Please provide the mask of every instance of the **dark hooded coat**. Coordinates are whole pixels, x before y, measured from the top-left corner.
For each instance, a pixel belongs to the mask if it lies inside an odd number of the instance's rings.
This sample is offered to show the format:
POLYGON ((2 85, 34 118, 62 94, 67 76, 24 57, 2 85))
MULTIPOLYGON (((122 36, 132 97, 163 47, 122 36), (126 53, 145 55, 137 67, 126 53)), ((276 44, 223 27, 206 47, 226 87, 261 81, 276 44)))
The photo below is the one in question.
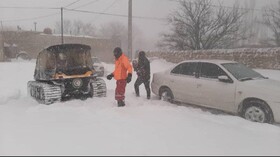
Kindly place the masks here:
POLYGON ((138 76, 138 77, 144 80, 149 80, 150 78, 150 63, 145 54, 145 52, 141 51, 140 53, 139 51, 138 64, 136 71, 138 76))

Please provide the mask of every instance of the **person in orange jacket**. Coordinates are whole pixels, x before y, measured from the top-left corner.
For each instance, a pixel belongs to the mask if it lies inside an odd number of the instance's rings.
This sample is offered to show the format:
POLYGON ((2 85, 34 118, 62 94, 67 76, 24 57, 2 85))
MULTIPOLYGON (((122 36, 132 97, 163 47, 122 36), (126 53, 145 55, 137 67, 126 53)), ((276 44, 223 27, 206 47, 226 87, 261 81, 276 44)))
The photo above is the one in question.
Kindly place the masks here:
POLYGON ((130 83, 132 78, 132 66, 127 56, 124 55, 121 49, 122 48, 116 47, 113 52, 115 57, 115 68, 114 72, 113 72, 107 76, 107 79, 110 80, 114 77, 115 81, 116 80, 115 99, 118 103, 118 107, 122 107, 125 106, 125 101, 124 103, 125 95, 125 90, 127 83, 130 83))

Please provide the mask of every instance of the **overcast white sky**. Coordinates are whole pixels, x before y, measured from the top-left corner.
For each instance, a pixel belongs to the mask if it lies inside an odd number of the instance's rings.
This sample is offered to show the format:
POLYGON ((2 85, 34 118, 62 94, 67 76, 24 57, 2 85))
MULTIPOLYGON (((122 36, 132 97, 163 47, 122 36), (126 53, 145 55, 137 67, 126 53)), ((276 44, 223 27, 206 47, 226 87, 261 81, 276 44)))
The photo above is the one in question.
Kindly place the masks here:
MULTIPOLYGON (((128 11, 128 0, 0 0, 0 19, 3 23, 3 27, 11 26, 16 27, 18 25, 25 30, 34 30, 35 26, 33 22, 37 22, 37 30, 40 31, 47 27, 55 28, 54 27, 55 22, 60 20, 60 9, 50 9, 70 6, 66 8, 98 12, 104 12, 112 14, 116 14, 127 15, 128 11), (40 9, 34 9, 4 8, 2 7, 36 7, 34 8, 44 7, 40 9), (42 9, 44 8, 51 8, 49 9, 42 9)), ((171 12, 176 9, 177 5, 176 1, 172 0, 133 0, 133 16, 164 18, 171 12)), ((99 26, 110 21, 120 21, 127 25, 127 18, 125 17, 110 16, 97 14, 64 11, 64 19, 77 20, 81 20, 85 22, 90 22, 96 26, 99 26)), ((154 19, 140 19, 134 18, 133 22, 141 31, 144 37, 148 37, 151 39, 156 39, 159 33, 168 29, 165 21, 154 19)), ((278 2, 275 0, 239 0, 241 5, 246 2, 250 5, 250 1, 256 1, 257 3, 256 9, 259 9, 268 4, 278 2)), ((228 6, 237 0, 221 0, 219 1, 228 6)))
MULTIPOLYGON (((72 3, 77 2, 66 8, 72 9, 85 10, 95 12, 104 12, 114 14, 127 15, 128 11, 128 0, 61 0, 0 0, 0 7, 33 7, 54 8, 58 8, 67 6, 72 3)), ((34 22, 37 22, 37 30, 42 30, 46 27, 54 27, 54 23, 60 20, 60 9, 30 9, 8 8, 0 8, 0 20, 2 20, 4 26, 15 26, 20 25, 23 29, 28 30, 34 30, 34 22), (57 15, 50 15, 55 13, 57 15), (43 16, 49 16, 50 17, 42 17, 43 16), (37 16, 42 18, 38 18, 36 19, 37 16)), ((167 0, 133 0, 133 12, 134 16, 149 17, 165 18, 168 13, 176 7, 176 2, 167 0)), ((68 11, 64 11, 64 19, 81 20, 85 22, 90 22, 97 26, 105 23, 109 21, 119 21, 127 23, 127 18, 125 17, 112 16, 96 14, 75 12, 68 11)), ((132 20, 140 29, 144 27, 144 29, 150 31, 150 28, 156 28, 153 30, 158 30, 158 26, 166 25, 166 22, 159 20, 136 19, 132 20)))

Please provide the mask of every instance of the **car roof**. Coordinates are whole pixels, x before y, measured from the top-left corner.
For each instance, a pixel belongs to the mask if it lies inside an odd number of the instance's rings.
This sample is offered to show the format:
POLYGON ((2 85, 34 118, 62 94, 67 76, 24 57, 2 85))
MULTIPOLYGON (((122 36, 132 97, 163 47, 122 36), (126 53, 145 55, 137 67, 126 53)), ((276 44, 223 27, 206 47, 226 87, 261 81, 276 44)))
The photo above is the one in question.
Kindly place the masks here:
POLYGON ((205 59, 201 60, 186 60, 179 63, 192 62, 199 62, 212 63, 217 64, 232 63, 238 63, 236 61, 226 60, 211 59, 205 59))
POLYGON ((92 50, 91 49, 91 47, 87 45, 81 44, 61 44, 59 45, 54 45, 47 48, 46 49, 47 51, 52 52, 58 52, 65 51, 73 49, 77 49, 81 50, 81 52, 85 50, 86 51, 92 50))

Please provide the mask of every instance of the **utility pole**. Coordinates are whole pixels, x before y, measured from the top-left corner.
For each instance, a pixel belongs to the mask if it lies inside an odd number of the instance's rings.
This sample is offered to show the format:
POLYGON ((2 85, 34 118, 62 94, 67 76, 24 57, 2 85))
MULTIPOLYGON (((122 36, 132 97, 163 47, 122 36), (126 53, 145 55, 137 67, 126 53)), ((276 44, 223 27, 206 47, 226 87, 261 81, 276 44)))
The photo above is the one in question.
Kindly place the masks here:
POLYGON ((3 22, 1 20, 1 31, 3 31, 3 22))
POLYGON ((129 0, 129 7, 128 11, 129 9, 128 16, 128 56, 132 61, 132 0, 129 0))
POLYGON ((64 44, 64 40, 63 33, 64 29, 63 31, 63 7, 61 7, 61 38, 62 44, 64 44))
POLYGON ((3 32, 3 23, 1 20, 1 27, 0 42, 0 61, 4 61, 5 60, 4 55, 4 39, 3 35, 4 37, 3 32))
POLYGON ((34 25, 35 29, 34 29, 36 33, 36 26, 37 22, 34 22, 34 25))

